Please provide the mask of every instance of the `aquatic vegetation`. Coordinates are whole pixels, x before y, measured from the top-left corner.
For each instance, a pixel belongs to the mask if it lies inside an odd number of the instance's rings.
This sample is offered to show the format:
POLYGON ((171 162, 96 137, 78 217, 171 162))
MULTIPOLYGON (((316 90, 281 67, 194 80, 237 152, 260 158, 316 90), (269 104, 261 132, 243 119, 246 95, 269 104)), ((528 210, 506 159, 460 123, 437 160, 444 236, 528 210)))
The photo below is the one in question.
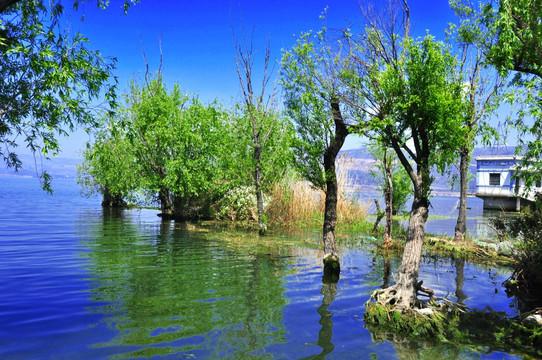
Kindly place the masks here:
POLYGON ((504 314, 495 312, 490 309, 474 310, 458 304, 447 302, 440 304, 432 302, 425 309, 408 309, 401 312, 391 307, 377 303, 368 304, 366 310, 364 318, 367 328, 373 333, 379 334, 393 332, 395 336, 418 341, 436 341, 444 343, 461 344, 474 347, 479 351, 482 343, 486 353, 496 350, 540 356, 542 355, 542 327, 530 325, 521 320, 526 317, 509 318, 504 314))

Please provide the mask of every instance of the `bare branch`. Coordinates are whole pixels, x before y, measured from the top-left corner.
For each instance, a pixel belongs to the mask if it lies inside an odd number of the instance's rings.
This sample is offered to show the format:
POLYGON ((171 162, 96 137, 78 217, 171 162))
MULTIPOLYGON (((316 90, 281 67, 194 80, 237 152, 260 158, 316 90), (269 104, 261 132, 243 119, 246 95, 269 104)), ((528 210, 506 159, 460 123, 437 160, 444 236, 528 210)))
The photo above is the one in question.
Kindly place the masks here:
POLYGON ((161 80, 162 68, 163 55, 162 50, 162 35, 160 35, 159 40, 159 45, 160 57, 159 62, 158 75, 160 79, 158 80, 161 80))
POLYGON ((142 39, 141 35, 140 37, 140 42, 142 50, 142 54, 146 69, 144 78, 147 85, 148 86, 149 69, 149 65, 146 58, 146 55, 142 39))

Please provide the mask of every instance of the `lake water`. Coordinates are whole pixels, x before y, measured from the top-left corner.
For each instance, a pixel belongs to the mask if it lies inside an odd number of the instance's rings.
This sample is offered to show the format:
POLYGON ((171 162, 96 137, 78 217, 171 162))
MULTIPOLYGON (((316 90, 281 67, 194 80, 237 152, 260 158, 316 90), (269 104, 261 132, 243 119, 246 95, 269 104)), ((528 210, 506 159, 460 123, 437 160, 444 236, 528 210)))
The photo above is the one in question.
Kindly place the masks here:
MULTIPOLYGON (((459 196, 435 196, 430 199, 429 216, 426 226, 426 232, 432 234, 454 236, 456 222, 458 214, 459 200, 459 196)), ((476 197, 469 196, 467 200, 467 236, 478 239, 482 241, 494 238, 495 233, 490 220, 500 215, 501 211, 483 210, 483 200, 476 197)), ((380 194, 368 192, 361 194, 357 194, 358 199, 369 206, 368 214, 376 214, 376 208, 373 202, 374 198, 381 198, 380 194)), ((405 206, 406 211, 410 210, 412 199, 405 206)), ((408 219, 400 222, 406 227, 408 226, 408 219)), ((383 210, 385 205, 381 199, 381 209, 383 210)))
MULTIPOLYGON (((351 235, 350 246, 341 249, 342 272, 339 284, 322 284, 321 252, 312 246, 285 245, 284 238, 293 240, 306 239, 318 244, 320 233, 277 235, 277 242, 268 241, 262 246, 256 241, 236 240, 217 233, 196 232, 189 226, 161 221, 153 210, 135 210, 113 213, 102 210, 100 200, 80 197, 73 180, 55 179, 53 196, 42 193, 34 178, 0 178, 0 359, 124 359, 152 357, 178 359, 230 358, 239 359, 358 359, 439 358, 516 359, 521 355, 452 345, 380 340, 366 329, 363 321, 364 305, 373 290, 383 285, 385 259, 374 254, 362 235, 351 235)), ((488 306, 511 315, 517 314, 514 301, 506 296, 501 284, 510 273, 509 269, 483 266, 431 256, 424 256, 420 278, 439 295, 480 309, 488 306)), ((394 272, 399 265, 400 258, 386 259, 394 272)))

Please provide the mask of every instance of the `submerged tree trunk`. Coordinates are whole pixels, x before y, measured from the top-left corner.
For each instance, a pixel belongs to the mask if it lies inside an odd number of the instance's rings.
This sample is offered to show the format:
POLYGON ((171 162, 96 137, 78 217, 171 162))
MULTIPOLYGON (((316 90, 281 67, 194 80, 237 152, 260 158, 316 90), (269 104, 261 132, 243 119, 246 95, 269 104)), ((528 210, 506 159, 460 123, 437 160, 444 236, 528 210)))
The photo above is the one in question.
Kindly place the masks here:
POLYGON ((412 206, 404 251, 401 265, 397 273, 395 298, 397 303, 393 305, 400 307, 411 308, 417 304, 417 293, 420 289, 421 285, 418 281, 418 277, 423 245, 425 234, 425 227, 428 216, 428 210, 429 202, 427 197, 421 197, 415 196, 412 206))
POLYGON ((464 239, 466 232, 466 221, 467 199, 468 173, 468 167, 470 159, 470 152, 468 146, 463 146, 460 151, 460 164, 459 168, 460 178, 460 201, 459 212, 455 229, 454 241, 461 241, 464 239))
POLYGON ((115 208, 117 208, 126 207, 127 203, 123 200, 121 195, 117 194, 112 194, 107 187, 103 190, 103 197, 102 204, 101 202, 102 207, 115 208))
POLYGON ((329 279, 338 279, 340 272, 340 262, 335 241, 335 230, 337 218, 338 185, 337 183, 335 161, 338 154, 343 145, 348 132, 347 128, 339 108, 339 103, 337 99, 332 99, 331 105, 335 126, 335 134, 325 152, 323 158, 326 181, 325 196, 325 206, 323 230, 324 254, 324 276, 329 279))
POLYGON ((259 136, 255 136, 254 147, 255 171, 255 185, 257 205, 258 218, 259 230, 259 235, 265 235, 267 232, 267 226, 264 217, 264 207, 263 194, 261 188, 262 177, 261 166, 261 147, 259 144, 259 136))

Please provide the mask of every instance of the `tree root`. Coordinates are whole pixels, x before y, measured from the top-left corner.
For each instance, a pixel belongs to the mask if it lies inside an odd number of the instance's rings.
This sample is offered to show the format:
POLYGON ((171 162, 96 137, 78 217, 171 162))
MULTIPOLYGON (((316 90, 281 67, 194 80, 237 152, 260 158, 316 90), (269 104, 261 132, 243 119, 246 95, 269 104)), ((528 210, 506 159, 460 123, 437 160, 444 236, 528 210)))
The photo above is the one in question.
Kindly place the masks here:
MULTIPOLYGON (((428 307, 427 302, 422 301, 418 299, 415 300, 413 304, 411 300, 410 306, 399 305, 404 303, 402 298, 399 294, 398 289, 398 285, 396 284, 389 287, 382 289, 375 290, 369 299, 365 304, 366 308, 373 300, 377 303, 381 305, 396 307, 398 311, 399 310, 405 310, 409 308, 417 308, 419 309, 428 307)), ((428 302, 432 302, 434 299, 434 291, 428 288, 422 287, 423 281, 419 281, 415 286, 416 294, 425 296, 429 298, 428 302)))
POLYGON ((434 295, 434 291, 430 289, 426 288, 422 286, 423 282, 423 280, 417 283, 415 287, 418 295, 421 292, 425 293, 424 294, 424 296, 428 296, 430 299, 430 300, 432 299, 434 295))
POLYGON ((378 289, 374 291, 368 301, 364 305, 366 308, 374 299, 378 304, 387 305, 393 305, 397 302, 395 296, 397 293, 397 285, 393 285, 389 287, 384 289, 378 289))

